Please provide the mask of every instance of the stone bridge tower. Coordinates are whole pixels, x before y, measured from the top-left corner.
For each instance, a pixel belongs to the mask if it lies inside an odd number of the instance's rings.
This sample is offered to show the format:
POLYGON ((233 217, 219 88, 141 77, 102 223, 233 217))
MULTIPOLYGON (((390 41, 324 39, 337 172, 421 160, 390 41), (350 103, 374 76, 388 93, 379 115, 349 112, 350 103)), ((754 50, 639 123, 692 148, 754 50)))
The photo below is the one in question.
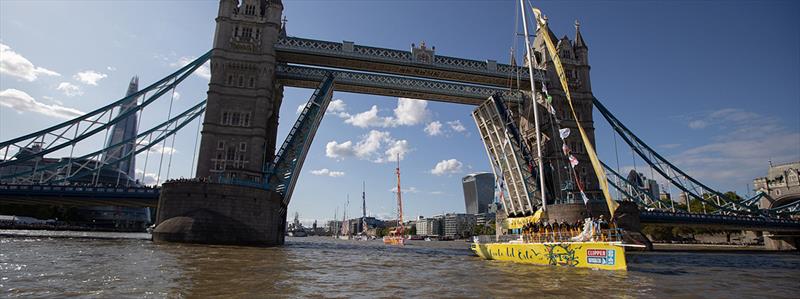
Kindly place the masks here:
POLYGON ((283 7, 280 0, 221 0, 211 58, 211 76, 198 160, 197 180, 169 182, 162 185, 153 240, 157 242, 175 242, 246 245, 283 245, 286 222, 285 208, 282 204, 282 196, 277 192, 254 186, 263 183, 265 165, 272 160, 275 153, 279 111, 283 94, 283 88, 275 83, 275 70, 276 60, 274 46, 277 39, 285 33, 281 20, 283 7), (230 184, 233 180, 247 181, 251 184, 230 184))
POLYGON ((283 7, 280 0, 228 0, 221 0, 219 9, 211 59, 211 74, 196 175, 215 179, 219 177, 252 180, 260 180, 263 176, 264 165, 273 158, 277 136, 278 116, 284 90, 275 83, 274 71, 276 62, 274 44, 283 32, 281 21, 283 7))
MULTIPOLYGON (((543 34, 537 34, 533 44, 533 51, 538 68, 546 69, 548 78, 547 89, 552 98, 552 105, 556 114, 549 112, 546 106, 539 109, 540 124, 544 141, 543 152, 545 163, 552 165, 551 199, 547 199, 549 204, 558 204, 549 210, 551 218, 574 220, 587 216, 577 184, 581 183, 590 199, 602 200, 602 195, 588 155, 584 149, 576 121, 572 114, 556 72, 554 63, 546 46, 543 34), (562 152, 562 145, 556 125, 570 129, 571 133, 565 141, 578 161, 574 175, 569 167, 569 163, 562 152), (556 212, 565 208, 564 213, 556 212)), ((589 75, 588 47, 581 34, 579 24, 576 20, 575 38, 571 40, 565 35, 559 40, 551 30, 550 35, 553 39, 567 76, 574 106, 578 118, 593 146, 595 141, 592 111, 594 98, 589 75)), ((535 134, 532 108, 527 107, 525 111, 520 111, 520 127, 530 149, 535 150, 535 134)), ((590 202, 591 210, 608 213, 602 201, 590 202)), ((537 99, 543 103, 541 91, 538 86, 537 99)))

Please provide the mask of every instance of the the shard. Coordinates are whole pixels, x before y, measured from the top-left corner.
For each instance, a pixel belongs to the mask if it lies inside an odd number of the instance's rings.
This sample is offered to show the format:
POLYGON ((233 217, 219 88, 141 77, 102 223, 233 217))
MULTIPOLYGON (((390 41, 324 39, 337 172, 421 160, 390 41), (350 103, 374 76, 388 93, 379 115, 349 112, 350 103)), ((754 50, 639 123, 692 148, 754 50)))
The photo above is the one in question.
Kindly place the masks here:
MULTIPOLYGON (((137 134, 137 113, 134 112, 121 121, 113 125, 109 138, 106 144, 106 148, 110 148, 103 158, 103 162, 108 163, 112 163, 112 169, 116 170, 127 175, 127 179, 135 179, 135 155, 125 156, 135 150, 135 137, 137 134), (112 148, 110 147, 117 144, 120 144, 112 148)), ((137 106, 138 97, 130 97, 138 91, 138 77, 134 76, 130 82, 125 96, 130 98, 121 104, 118 114, 119 116, 133 109, 137 106)))

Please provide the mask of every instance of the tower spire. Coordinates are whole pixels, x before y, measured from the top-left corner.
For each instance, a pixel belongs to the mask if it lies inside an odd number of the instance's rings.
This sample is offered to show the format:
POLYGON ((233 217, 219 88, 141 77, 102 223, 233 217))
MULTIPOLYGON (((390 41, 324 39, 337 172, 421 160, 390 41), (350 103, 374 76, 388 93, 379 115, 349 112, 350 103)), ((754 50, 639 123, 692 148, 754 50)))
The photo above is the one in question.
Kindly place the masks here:
POLYGON ((576 19, 574 24, 575 26, 576 33, 575 40, 575 48, 581 48, 588 49, 584 40, 580 32, 580 22, 576 19))

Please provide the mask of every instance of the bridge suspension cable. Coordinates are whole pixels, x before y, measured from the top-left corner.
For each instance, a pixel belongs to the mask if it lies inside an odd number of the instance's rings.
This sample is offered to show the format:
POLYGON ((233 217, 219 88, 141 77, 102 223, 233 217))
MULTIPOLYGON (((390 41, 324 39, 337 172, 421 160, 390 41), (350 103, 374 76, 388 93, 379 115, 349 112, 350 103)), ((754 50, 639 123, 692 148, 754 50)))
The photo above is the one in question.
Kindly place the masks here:
POLYGON ((0 176, 0 180, 12 180, 18 183, 56 183, 79 178, 95 173, 116 163, 123 161, 144 151, 149 151, 155 145, 176 133, 187 124, 204 113, 206 101, 204 100, 199 103, 165 122, 137 135, 91 153, 75 158, 62 160, 44 167, 10 174, 5 176, 0 176), (105 160, 99 159, 108 149, 117 148, 126 144, 135 144, 130 150, 123 149, 119 156, 105 160))
POLYGON ((595 98, 593 102, 595 106, 611 126, 630 147, 633 151, 658 173, 677 187, 687 195, 687 207, 689 199, 694 198, 717 209, 714 213, 743 214, 758 215, 762 213, 757 209, 759 208, 750 201, 745 201, 737 202, 736 200, 727 198, 723 193, 710 188, 687 174, 675 166, 654 150, 635 135, 616 118, 600 101, 595 98), (714 199, 705 198, 706 194, 714 199))
POLYGON ((164 78, 139 91, 103 107, 73 119, 45 129, 0 143, 0 153, 2 157, 0 167, 12 166, 41 157, 67 147, 71 146, 70 155, 74 154, 74 147, 77 143, 105 130, 116 124, 125 120, 128 116, 141 111, 171 89, 178 85, 209 59, 210 51, 164 78), (122 104, 132 99, 136 99, 140 97, 144 98, 141 103, 112 118, 114 111, 122 104), (145 97, 148 92, 154 92, 149 98, 145 97))

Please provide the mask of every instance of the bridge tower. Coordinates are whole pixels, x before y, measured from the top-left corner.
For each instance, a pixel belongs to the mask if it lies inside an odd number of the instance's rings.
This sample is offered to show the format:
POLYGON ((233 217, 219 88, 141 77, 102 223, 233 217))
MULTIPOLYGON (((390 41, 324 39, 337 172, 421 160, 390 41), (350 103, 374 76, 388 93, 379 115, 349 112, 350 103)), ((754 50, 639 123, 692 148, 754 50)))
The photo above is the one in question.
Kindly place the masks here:
POLYGON ((211 78, 209 84, 207 106, 203 126, 196 177, 218 177, 248 179, 260 179, 263 175, 263 166, 274 157, 279 112, 283 91, 275 82, 274 70, 276 62, 274 45, 282 31, 281 17, 283 8, 280 1, 254 0, 243 0, 240 5, 238 0, 221 0, 211 59, 211 78))
MULTIPOLYGON (((560 220, 564 219, 571 221, 587 216, 587 210, 584 206, 577 184, 581 183, 587 196, 591 200, 589 204, 591 213, 608 213, 600 191, 598 182, 591 165, 590 159, 583 146, 576 121, 572 115, 566 97, 555 70, 555 65, 544 42, 544 34, 537 34, 532 46, 535 62, 539 68, 546 69, 548 78, 547 86, 548 94, 553 97, 552 106, 557 114, 553 115, 545 108, 539 109, 540 124, 545 142, 542 154, 545 160, 545 165, 552 164, 553 182, 549 184, 551 197, 547 202, 553 206, 548 208, 550 217, 560 220), (579 163, 575 168, 576 180, 562 152, 562 143, 555 125, 570 129, 571 133, 565 140, 579 163)), ((592 93, 589 71, 588 47, 580 31, 580 25, 576 20, 575 27, 575 36, 572 41, 565 35, 557 41, 555 33, 550 32, 567 76, 574 106, 577 115, 593 146, 595 138, 592 113, 594 97, 592 93)), ((536 139, 532 109, 526 109, 530 111, 520 111, 520 128, 530 148, 534 148, 536 139)), ((537 90, 537 99, 543 99, 541 90, 537 90)))
POLYGON ((275 82, 276 59, 274 45, 280 36, 286 33, 281 20, 283 8, 281 0, 220 0, 211 59, 211 74, 196 173, 197 179, 192 181, 164 183, 159 201, 157 225, 152 237, 156 241, 224 244, 278 245, 283 243, 286 223, 285 208, 278 193, 264 188, 265 167, 274 158, 277 133, 278 117, 284 89, 275 82), (251 182, 248 184, 219 184, 223 182, 251 182))

